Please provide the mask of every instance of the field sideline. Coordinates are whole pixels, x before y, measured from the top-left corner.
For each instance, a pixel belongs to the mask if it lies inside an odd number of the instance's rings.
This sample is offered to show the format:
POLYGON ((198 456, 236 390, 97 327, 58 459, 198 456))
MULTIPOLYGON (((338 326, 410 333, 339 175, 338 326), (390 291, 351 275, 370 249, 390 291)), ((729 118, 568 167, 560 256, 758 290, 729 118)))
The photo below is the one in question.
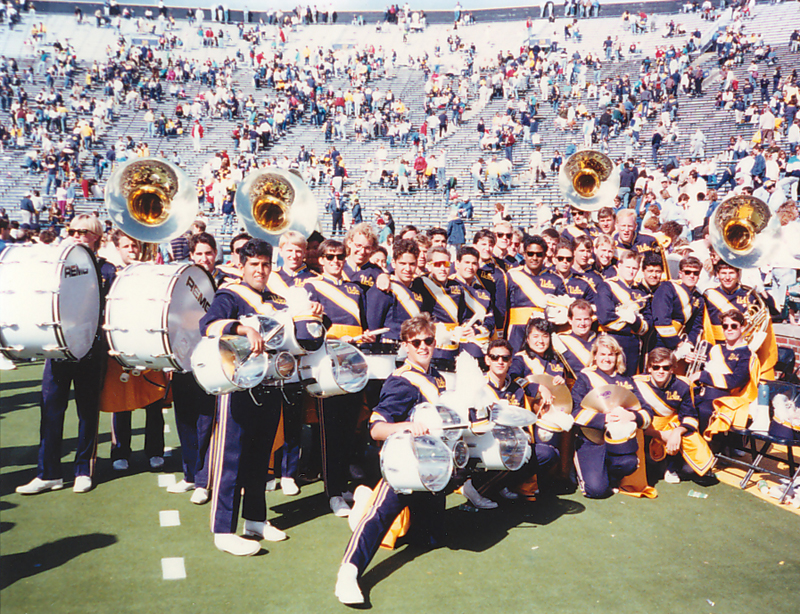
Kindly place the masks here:
MULTIPOLYGON (((423 553, 404 546, 393 552, 381 551, 361 582, 374 612, 515 612, 716 613, 798 612, 797 581, 800 576, 800 517, 724 484, 705 489, 707 500, 688 497, 692 484, 668 485, 661 482, 656 500, 639 500, 619 495, 605 501, 590 501, 577 494, 477 513, 458 510, 464 498, 452 494, 448 499, 449 547, 423 553)), ((23 498, 13 490, 34 477, 38 444, 40 363, 0 373, 0 604, 3 614, 109 613, 245 613, 274 611, 311 613, 348 611, 332 595, 337 567, 350 533, 346 522, 330 514, 320 483, 304 487, 301 496, 289 499, 279 492, 267 494, 272 523, 288 532, 290 540, 275 544, 263 542, 264 550, 253 558, 239 559, 216 551, 209 531, 208 507, 193 506, 188 495, 169 495, 158 484, 158 475, 150 472, 142 452, 144 412, 135 413, 131 471, 123 475, 112 473, 109 460, 110 416, 102 415, 96 490, 82 496, 71 492, 71 478, 63 491, 23 498), (183 558, 187 578, 173 581, 162 580, 162 558, 183 558), (180 526, 159 526, 159 511, 178 510, 180 526)), ((65 460, 71 461, 77 421, 71 405, 65 427, 65 460)), ((167 446, 179 448, 171 409, 167 417, 167 446)), ((167 460, 167 472, 180 472, 177 452, 167 460)), ((71 462, 65 463, 65 475, 71 476, 71 462)))

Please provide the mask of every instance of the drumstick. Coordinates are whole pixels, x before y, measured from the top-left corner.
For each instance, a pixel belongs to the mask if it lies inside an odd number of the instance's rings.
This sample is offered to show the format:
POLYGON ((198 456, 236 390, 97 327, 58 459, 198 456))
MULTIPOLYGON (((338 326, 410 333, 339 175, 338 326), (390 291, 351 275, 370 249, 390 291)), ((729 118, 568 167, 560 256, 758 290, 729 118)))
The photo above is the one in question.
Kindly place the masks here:
POLYGON ((388 327, 386 327, 370 331, 365 331, 360 335, 354 338, 353 337, 353 341, 357 341, 361 339, 367 335, 371 335, 375 336, 383 334, 392 330, 388 327))

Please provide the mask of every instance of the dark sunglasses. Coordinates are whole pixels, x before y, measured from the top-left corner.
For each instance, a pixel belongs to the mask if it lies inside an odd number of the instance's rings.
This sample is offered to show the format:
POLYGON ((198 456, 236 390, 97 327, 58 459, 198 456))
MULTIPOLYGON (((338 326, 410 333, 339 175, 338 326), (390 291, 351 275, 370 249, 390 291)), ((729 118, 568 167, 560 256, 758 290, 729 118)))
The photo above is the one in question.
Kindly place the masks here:
POLYGON ((435 342, 435 337, 428 337, 421 339, 415 339, 408 341, 415 349, 419 349, 423 342, 427 346, 433 346, 435 342))
POLYGON ((68 231, 68 235, 71 236, 84 236, 90 234, 96 234, 91 231, 87 229, 81 228, 83 229, 69 229, 68 231))
POLYGON ((513 356, 504 354, 500 355, 496 354, 487 354, 488 358, 492 361, 500 361, 507 362, 505 363, 511 362, 513 356))
POLYGON ((698 276, 698 278, 700 274, 700 270, 685 270, 680 272, 683 274, 689 276, 698 276))
POLYGON ((737 323, 734 323, 730 324, 722 324, 721 326, 723 330, 736 330, 740 328, 740 325, 737 323))
POLYGON ((652 365, 649 370, 656 371, 670 371, 672 367, 669 365, 652 365))
POLYGON ((543 251, 526 251, 525 254, 529 257, 535 257, 540 258, 544 257, 545 252, 543 251))
POLYGON ((434 261, 436 262, 431 262, 430 265, 434 267, 449 267, 451 262, 447 261, 434 261))
POLYGON ((513 233, 495 233, 496 237, 499 238, 504 238, 511 239, 513 235, 513 233))
POLYGON ((572 262, 574 259, 574 257, 561 256, 557 256, 556 255, 555 260, 559 262, 572 262))
POLYGON ((337 254, 325 254, 324 257, 326 260, 331 262, 335 260, 343 261, 346 259, 346 255, 344 253, 341 253, 337 254))

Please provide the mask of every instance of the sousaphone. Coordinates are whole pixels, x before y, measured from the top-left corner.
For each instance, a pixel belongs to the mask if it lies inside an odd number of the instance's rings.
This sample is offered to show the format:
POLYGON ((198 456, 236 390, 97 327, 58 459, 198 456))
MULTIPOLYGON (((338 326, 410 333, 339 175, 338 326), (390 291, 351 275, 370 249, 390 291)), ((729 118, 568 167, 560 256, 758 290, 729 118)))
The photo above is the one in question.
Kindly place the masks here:
POLYGON ((613 199, 619 193, 620 170, 609 157, 601 152, 592 150, 583 150, 575 153, 563 164, 559 173, 559 187, 565 199, 575 208, 583 211, 592 212, 608 206, 613 206, 613 199))

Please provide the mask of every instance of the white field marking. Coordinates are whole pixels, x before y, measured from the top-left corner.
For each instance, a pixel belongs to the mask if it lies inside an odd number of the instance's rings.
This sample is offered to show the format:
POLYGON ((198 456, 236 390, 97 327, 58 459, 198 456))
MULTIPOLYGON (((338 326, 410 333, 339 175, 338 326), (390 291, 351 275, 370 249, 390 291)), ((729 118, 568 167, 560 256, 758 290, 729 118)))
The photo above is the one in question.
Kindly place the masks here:
POLYGON ((161 558, 162 570, 162 576, 164 580, 177 580, 186 578, 186 573, 184 559, 183 557, 173 557, 169 558, 161 558))
POLYGON ((178 510, 163 510, 159 512, 160 527, 180 526, 180 518, 178 510))
POLYGON ((165 446, 163 456, 166 457, 170 457, 172 456, 173 448, 168 446, 165 446))
POLYGON ((176 483, 176 479, 174 474, 158 474, 158 486, 164 488, 174 485, 176 483))
POLYGON ((170 433, 171 431, 169 424, 165 424, 164 427, 164 433, 170 433))

